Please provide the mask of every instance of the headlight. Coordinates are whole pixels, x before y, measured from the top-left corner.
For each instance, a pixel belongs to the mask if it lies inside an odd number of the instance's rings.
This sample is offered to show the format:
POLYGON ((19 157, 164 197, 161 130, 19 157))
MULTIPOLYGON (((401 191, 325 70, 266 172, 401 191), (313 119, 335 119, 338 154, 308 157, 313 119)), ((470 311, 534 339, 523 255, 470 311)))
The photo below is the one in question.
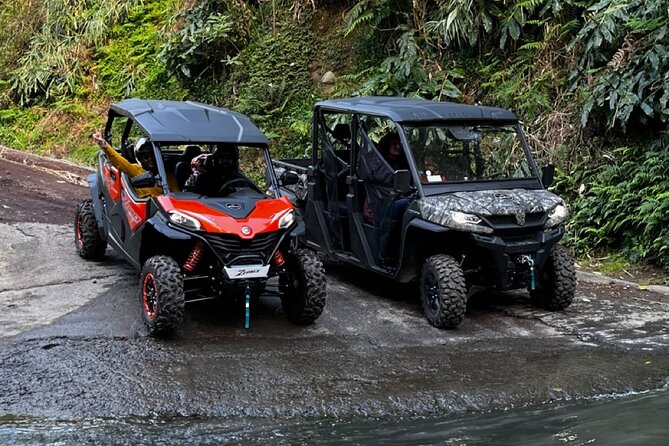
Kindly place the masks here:
POLYGON ((295 212, 294 210, 290 210, 287 212, 280 218, 279 223, 279 227, 280 229, 289 227, 294 223, 295 219, 295 212))
POLYGON ((171 211, 168 213, 170 221, 181 226, 191 229, 196 230, 200 230, 201 226, 200 222, 196 219, 190 216, 184 214, 178 211, 171 211))
POLYGON ((482 220, 477 216, 472 214, 468 214, 457 211, 451 211, 451 217, 456 224, 462 225, 467 224, 471 224, 478 225, 482 220))
POLYGON ((481 224, 483 219, 475 215, 452 210, 447 213, 445 221, 442 224, 451 228, 468 232, 485 233, 492 233, 493 229, 487 226, 481 224))
POLYGON ((549 211, 547 220, 545 226, 547 228, 551 228, 560 224, 567 220, 569 215, 566 206, 562 204, 558 204, 558 205, 549 211))
POLYGON ((480 217, 474 214, 466 213, 450 209, 442 201, 438 200, 423 199, 419 203, 419 207, 422 218, 433 223, 453 229, 468 232, 489 234, 493 233, 493 229, 484 223, 480 217))

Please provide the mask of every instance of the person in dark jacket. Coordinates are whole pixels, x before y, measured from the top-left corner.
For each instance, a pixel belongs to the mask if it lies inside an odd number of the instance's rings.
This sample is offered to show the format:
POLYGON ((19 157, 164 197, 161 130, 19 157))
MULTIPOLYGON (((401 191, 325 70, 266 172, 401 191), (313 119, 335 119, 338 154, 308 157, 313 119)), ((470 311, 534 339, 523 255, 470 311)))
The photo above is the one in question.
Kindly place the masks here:
MULTIPOLYGON (((387 265, 391 265, 395 264, 397 260, 399 241, 399 230, 403 216, 410 202, 408 198, 397 196, 394 197, 382 204, 382 213, 379 226, 380 230, 380 239, 379 237, 380 250, 379 254, 381 263, 387 265)), ((381 138, 378 145, 381 153, 393 172, 400 170, 409 170, 409 164, 403 151, 399 135, 394 131, 390 131, 381 138)), ((390 176, 387 187, 393 187, 392 176, 390 176)))
POLYGON ((409 169, 407 160, 402 149, 400 138, 396 132, 392 131, 382 137, 379 142, 379 150, 392 169, 393 171, 409 169))
POLYGON ((239 156, 238 147, 233 144, 222 143, 216 145, 211 154, 203 154, 196 157, 192 160, 191 165, 193 172, 185 183, 184 190, 207 196, 224 196, 234 191, 234 187, 222 187, 227 184, 236 179, 241 180, 233 185, 238 186, 244 181, 249 181, 239 172, 239 156))

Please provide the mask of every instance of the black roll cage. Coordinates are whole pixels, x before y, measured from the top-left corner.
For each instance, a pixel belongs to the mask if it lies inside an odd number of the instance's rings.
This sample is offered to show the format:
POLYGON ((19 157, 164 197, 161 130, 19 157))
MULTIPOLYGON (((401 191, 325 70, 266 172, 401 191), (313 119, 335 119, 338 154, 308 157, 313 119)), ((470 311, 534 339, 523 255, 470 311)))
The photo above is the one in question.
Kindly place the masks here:
MULTIPOLYGON (((127 151, 128 143, 128 138, 133 125, 136 125, 151 144, 158 171, 157 183, 163 190, 163 195, 170 195, 174 193, 169 190, 166 171, 161 150, 159 146, 151 140, 142 127, 136 123, 132 116, 123 115, 110 110, 108 116, 104 131, 104 139, 111 144, 112 132, 111 132, 114 119, 121 118, 127 119, 125 126, 122 133, 120 144, 121 154, 127 159, 132 162, 137 161, 134 156, 134 152, 131 152, 132 159, 129 159, 127 151)), ((261 150, 266 165, 265 176, 269 177, 269 181, 276 198, 281 197, 279 183, 275 171, 271 167, 272 163, 267 144, 249 143, 241 143, 238 145, 249 147, 254 147, 261 150)), ((171 142, 169 141, 160 141, 160 144, 169 145, 185 145, 184 141, 171 142)), ((193 141, 189 141, 189 144, 212 144, 212 142, 206 141, 201 142, 193 141)))
MULTIPOLYGON (((442 125, 446 124, 455 125, 472 122, 472 120, 436 120, 397 122, 387 115, 382 113, 373 113, 368 110, 360 111, 327 107, 322 105, 316 105, 314 109, 312 120, 312 146, 318 150, 312 150, 312 166, 319 166, 319 155, 323 148, 319 141, 319 129, 327 127, 323 119, 324 114, 345 114, 351 116, 351 136, 349 145, 350 157, 346 162, 349 166, 351 181, 356 180, 356 173, 358 154, 358 146, 356 142, 357 133, 360 126, 360 116, 370 116, 385 119, 391 122, 400 138, 413 180, 412 183, 418 197, 423 197, 451 192, 474 190, 480 189, 479 181, 453 183, 437 185, 423 185, 419 180, 419 176, 414 156, 406 136, 403 124, 416 127, 442 125)), ((542 189, 541 176, 519 121, 489 121, 484 119, 480 121, 499 125, 511 125, 515 128, 534 178, 524 179, 514 179, 486 182, 491 188, 506 189, 517 188, 542 189)))

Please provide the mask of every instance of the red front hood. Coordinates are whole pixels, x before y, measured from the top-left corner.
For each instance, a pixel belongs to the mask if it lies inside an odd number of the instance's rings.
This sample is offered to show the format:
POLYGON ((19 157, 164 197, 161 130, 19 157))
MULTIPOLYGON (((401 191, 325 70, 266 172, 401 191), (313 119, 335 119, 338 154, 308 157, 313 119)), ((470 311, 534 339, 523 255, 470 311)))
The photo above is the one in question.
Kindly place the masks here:
POLYGON ((217 233, 234 234, 247 239, 253 238, 256 234, 277 231, 280 218, 287 212, 295 208, 285 196, 278 199, 263 199, 257 201, 252 211, 244 218, 238 219, 210 207, 199 200, 176 199, 171 196, 161 196, 156 198, 162 208, 167 212, 174 210, 197 219, 200 223, 203 230, 209 233, 217 233), (250 233, 245 234, 241 231, 244 226, 250 228, 250 233))

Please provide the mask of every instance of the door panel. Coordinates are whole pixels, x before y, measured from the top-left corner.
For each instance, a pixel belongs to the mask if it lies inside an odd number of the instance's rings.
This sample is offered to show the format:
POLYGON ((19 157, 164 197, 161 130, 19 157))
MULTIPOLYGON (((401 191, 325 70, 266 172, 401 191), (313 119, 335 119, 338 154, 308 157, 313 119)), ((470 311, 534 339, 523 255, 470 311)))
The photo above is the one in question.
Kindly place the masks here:
POLYGON ((141 245, 142 231, 138 229, 147 220, 149 198, 139 199, 131 187, 129 178, 126 174, 122 174, 121 183, 121 200, 122 220, 125 236, 123 240, 123 249, 130 258, 132 262, 138 265, 139 259, 139 253, 141 245))
POLYGON ((103 164, 103 176, 105 183, 106 189, 108 192, 108 198, 113 201, 118 201, 120 198, 120 193, 121 181, 120 174, 116 168, 112 166, 108 161, 103 164))
POLYGON ((102 156, 99 161, 102 162, 102 175, 105 186, 103 189, 103 194, 105 198, 108 222, 111 234, 112 242, 117 242, 119 245, 123 243, 126 235, 123 220, 121 200, 121 173, 114 167, 102 156))
POLYGON ((131 198, 126 190, 122 188, 121 195, 121 201, 124 214, 129 229, 134 232, 146 219, 146 212, 147 202, 136 202, 131 198))
POLYGON ((343 252, 350 252, 351 248, 348 212, 346 197, 348 192, 347 178, 350 174, 351 115, 344 113, 329 113, 322 112, 319 116, 318 124, 319 158, 319 170, 324 186, 323 203, 322 210, 333 250, 343 252))

